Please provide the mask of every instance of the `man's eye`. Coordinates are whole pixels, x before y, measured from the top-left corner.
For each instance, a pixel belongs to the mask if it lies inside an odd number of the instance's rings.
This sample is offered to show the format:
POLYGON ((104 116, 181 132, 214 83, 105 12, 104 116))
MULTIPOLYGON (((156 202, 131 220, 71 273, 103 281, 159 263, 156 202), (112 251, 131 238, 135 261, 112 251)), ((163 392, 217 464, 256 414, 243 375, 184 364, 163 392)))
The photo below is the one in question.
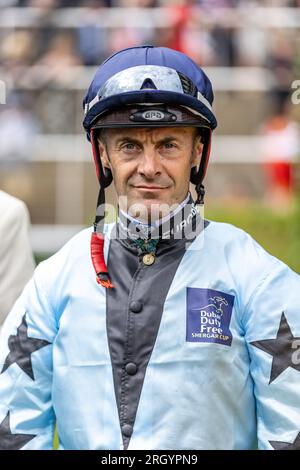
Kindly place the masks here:
POLYGON ((121 147, 125 150, 135 150, 136 148, 136 144, 128 142, 129 143, 126 143, 121 147))
POLYGON ((168 142, 164 144, 164 148, 170 150, 168 149, 172 149, 176 147, 174 143, 168 142))

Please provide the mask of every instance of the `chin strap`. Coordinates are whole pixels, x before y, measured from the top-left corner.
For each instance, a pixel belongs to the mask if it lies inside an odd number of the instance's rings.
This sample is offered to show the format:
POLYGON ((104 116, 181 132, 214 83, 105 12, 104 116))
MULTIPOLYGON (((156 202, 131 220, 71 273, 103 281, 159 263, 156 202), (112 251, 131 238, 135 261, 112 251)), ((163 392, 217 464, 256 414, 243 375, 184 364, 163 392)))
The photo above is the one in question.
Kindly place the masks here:
POLYGON ((113 288, 105 261, 104 256, 104 248, 105 236, 103 232, 104 227, 105 209, 105 193, 104 188, 110 184, 112 180, 111 172, 105 174, 102 166, 98 147, 93 130, 91 130, 91 140, 94 160, 98 179, 100 187, 97 203, 96 215, 94 223, 94 231, 91 236, 91 240, 90 249, 92 262, 95 270, 97 283, 106 288, 113 288))
POLYGON ((195 185, 197 194, 197 199, 195 203, 197 205, 203 206, 204 204, 205 189, 203 183, 204 178, 207 170, 210 154, 211 148, 211 140, 212 130, 208 128, 203 128, 202 132, 203 132, 204 143, 203 148, 202 155, 198 171, 196 167, 192 167, 191 172, 190 181, 195 185))
POLYGON ((203 183, 196 185, 197 198, 195 202, 196 206, 197 205, 203 206, 204 204, 205 189, 203 183))

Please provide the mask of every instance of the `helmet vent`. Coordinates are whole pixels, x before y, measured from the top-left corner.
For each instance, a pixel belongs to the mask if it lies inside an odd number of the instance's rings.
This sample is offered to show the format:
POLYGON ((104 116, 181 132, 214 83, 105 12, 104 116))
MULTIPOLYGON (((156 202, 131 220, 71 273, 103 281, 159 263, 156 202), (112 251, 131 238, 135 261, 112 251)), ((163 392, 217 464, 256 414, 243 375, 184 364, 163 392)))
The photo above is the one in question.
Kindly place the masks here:
POLYGON ((178 74, 181 82, 184 93, 193 96, 197 96, 197 91, 196 87, 190 79, 186 76, 180 72, 177 71, 178 74))

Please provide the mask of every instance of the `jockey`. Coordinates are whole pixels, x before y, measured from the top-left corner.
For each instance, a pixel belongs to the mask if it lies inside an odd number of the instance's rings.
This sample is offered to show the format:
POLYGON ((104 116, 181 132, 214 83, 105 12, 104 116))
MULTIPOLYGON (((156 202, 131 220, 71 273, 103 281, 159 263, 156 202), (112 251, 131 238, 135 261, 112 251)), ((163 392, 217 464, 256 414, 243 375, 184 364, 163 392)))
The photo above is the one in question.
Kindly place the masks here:
POLYGON ((282 262, 270 255, 245 232, 227 224, 204 220, 198 210, 204 198, 203 181, 208 163, 211 135, 217 124, 212 108, 213 96, 211 84, 204 72, 186 55, 167 48, 144 46, 123 50, 108 58, 97 71, 84 100, 84 127, 91 142, 100 187, 95 223, 75 236, 56 254, 40 264, 11 311, 2 329, 0 383, 0 449, 51 449, 56 422, 61 449, 253 449, 300 449, 300 417, 299 398, 300 376, 300 277, 282 262), (118 199, 118 217, 115 223, 105 223, 105 188, 113 182, 118 199), (195 186, 197 197, 195 202, 189 189, 190 182, 195 186))

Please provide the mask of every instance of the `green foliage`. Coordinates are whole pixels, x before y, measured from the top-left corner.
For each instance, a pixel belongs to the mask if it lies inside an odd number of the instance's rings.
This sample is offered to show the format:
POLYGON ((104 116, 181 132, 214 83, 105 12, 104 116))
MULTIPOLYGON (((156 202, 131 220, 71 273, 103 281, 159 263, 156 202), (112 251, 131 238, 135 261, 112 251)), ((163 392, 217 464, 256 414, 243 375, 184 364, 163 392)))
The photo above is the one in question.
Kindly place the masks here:
POLYGON ((34 253, 34 257, 36 265, 50 257, 53 253, 34 253))
POLYGON ((54 436, 53 443, 53 448, 54 450, 58 450, 59 446, 59 441, 58 437, 57 426, 55 426, 54 436))

